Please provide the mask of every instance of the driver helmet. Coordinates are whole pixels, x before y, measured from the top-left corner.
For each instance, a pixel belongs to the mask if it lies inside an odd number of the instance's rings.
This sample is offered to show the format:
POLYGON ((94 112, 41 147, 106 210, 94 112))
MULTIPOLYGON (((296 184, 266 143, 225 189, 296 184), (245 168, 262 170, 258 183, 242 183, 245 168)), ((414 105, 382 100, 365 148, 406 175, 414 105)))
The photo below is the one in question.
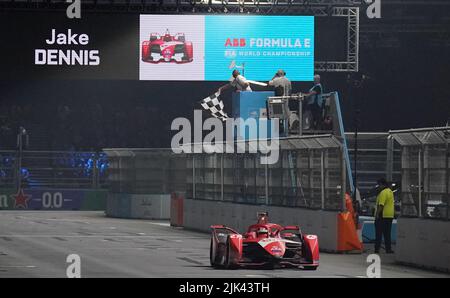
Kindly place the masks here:
POLYGON ((268 223, 268 212, 261 212, 257 214, 258 220, 258 224, 264 224, 268 223))

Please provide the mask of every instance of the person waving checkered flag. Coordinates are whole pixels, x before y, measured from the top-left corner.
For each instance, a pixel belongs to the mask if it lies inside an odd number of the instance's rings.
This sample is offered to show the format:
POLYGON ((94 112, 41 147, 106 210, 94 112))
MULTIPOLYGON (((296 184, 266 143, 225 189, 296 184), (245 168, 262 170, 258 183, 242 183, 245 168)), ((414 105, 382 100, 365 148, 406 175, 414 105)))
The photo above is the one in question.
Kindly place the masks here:
POLYGON ((200 102, 201 105, 205 111, 209 111, 213 117, 218 118, 224 121, 228 118, 228 116, 224 111, 224 106, 223 101, 219 99, 220 92, 217 92, 204 99, 200 102))

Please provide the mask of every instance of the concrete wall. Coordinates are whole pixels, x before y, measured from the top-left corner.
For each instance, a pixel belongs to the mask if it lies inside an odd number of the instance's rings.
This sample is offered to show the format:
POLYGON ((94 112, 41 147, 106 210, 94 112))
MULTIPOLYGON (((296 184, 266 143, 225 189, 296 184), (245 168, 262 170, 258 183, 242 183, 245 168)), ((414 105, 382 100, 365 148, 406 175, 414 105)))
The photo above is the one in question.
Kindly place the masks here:
POLYGON ((112 217, 143 219, 170 219, 170 195, 166 194, 155 195, 155 194, 148 195, 142 194, 109 193, 106 204, 106 215, 112 217))
POLYGON ((399 218, 397 225, 397 242, 395 256, 397 262, 427 268, 450 272, 450 221, 442 221, 426 219, 410 218, 399 218))
POLYGON ((230 203, 228 202, 184 199, 184 227, 190 229, 205 231, 209 231, 210 225, 217 224, 224 224, 240 232, 244 232, 248 226, 256 222, 256 216, 258 211, 268 211, 271 222, 277 223, 283 225, 299 225, 304 233, 318 235, 320 248, 323 251, 329 251, 333 252, 337 251, 337 212, 296 208, 279 207, 269 206, 260 206, 230 203))

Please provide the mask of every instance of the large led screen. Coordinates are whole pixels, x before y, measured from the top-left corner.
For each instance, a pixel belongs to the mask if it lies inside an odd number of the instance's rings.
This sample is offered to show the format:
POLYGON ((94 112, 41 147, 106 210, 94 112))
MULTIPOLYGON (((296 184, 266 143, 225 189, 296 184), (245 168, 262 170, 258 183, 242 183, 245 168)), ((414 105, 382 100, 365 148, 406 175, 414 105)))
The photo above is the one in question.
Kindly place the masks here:
POLYGON ((270 80, 278 69, 283 69, 292 81, 309 81, 313 80, 314 64, 314 16, 257 16, 223 15, 219 16, 189 15, 140 15, 140 35, 139 76, 140 80, 219 81, 228 80, 233 69, 239 69, 248 79, 264 81, 270 80))

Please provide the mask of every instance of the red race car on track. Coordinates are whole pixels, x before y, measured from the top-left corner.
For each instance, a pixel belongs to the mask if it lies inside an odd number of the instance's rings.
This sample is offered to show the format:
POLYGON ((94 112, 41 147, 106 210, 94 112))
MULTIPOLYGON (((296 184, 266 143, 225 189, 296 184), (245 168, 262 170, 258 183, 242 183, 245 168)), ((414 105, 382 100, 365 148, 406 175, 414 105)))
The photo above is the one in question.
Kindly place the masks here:
POLYGON ((168 62, 183 63, 193 62, 193 46, 192 42, 186 41, 184 33, 179 33, 173 36, 166 29, 166 33, 162 36, 157 33, 151 33, 150 40, 142 42, 142 61, 152 63, 168 62))
POLYGON ((212 233, 210 248, 210 261, 212 266, 218 268, 234 268, 241 267, 260 266, 273 268, 278 267, 293 267, 302 268, 306 270, 316 270, 319 265, 319 250, 318 237, 315 235, 309 235, 303 234, 298 226, 281 226, 277 224, 267 222, 267 213, 259 214, 258 223, 250 226, 247 231, 242 235, 230 228, 223 225, 211 225, 212 233))

